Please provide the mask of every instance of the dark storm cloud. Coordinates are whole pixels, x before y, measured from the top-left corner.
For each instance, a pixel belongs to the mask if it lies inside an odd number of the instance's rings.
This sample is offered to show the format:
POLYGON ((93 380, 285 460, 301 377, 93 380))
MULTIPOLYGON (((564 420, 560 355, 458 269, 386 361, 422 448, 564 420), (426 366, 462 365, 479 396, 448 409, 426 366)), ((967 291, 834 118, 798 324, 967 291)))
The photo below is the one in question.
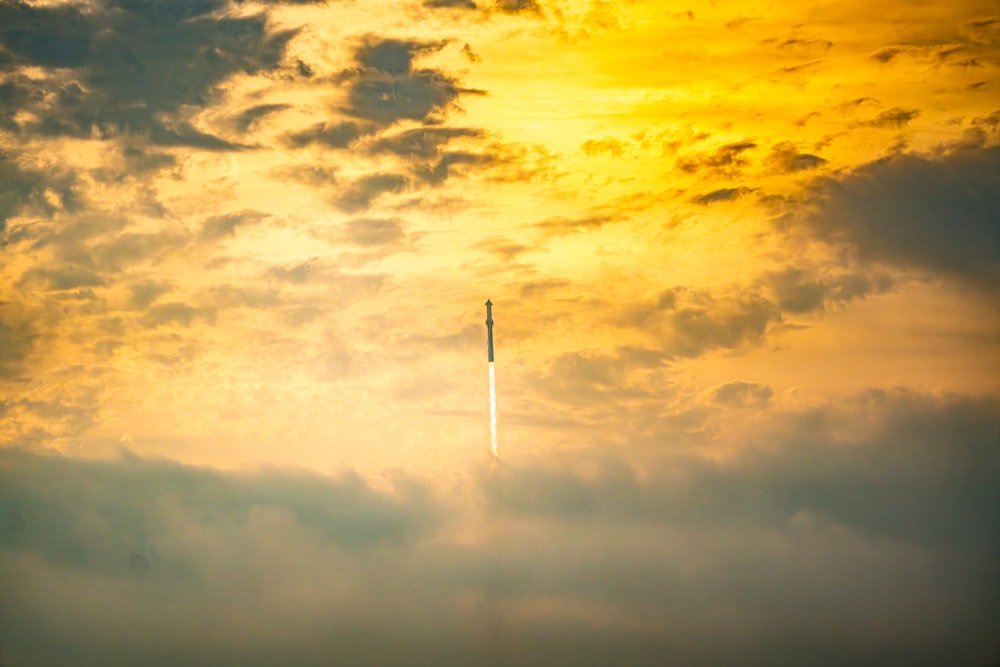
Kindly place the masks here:
POLYGON ((29 102, 24 108, 41 117, 37 123, 31 122, 18 129, 52 135, 111 138, 125 134, 144 137, 153 144, 230 150, 236 145, 196 129, 179 113, 182 109, 208 106, 218 85, 234 73, 258 73, 278 67, 293 31, 270 32, 265 15, 227 16, 219 12, 229 4, 220 0, 179 3, 154 0, 115 0, 85 6, 73 4, 34 6, 19 1, 0 4, 0 44, 11 57, 3 69, 15 74, 30 66, 46 68, 48 76, 34 79, 14 78, 28 88, 19 94, 29 102))
POLYGON ((447 42, 391 39, 368 37, 355 51, 355 66, 341 74, 341 79, 348 84, 347 104, 342 110, 351 116, 381 125, 391 125, 402 120, 416 120, 430 123, 439 122, 450 108, 455 106, 460 94, 476 94, 482 92, 462 88, 457 79, 435 69, 415 67, 415 60, 422 56, 439 51, 447 42))
POLYGON ((98 462, 0 448, 0 613, 4 658, 12 664, 76 665, 269 664, 490 665, 775 665, 984 665, 996 657, 994 620, 1000 612, 997 570, 1000 454, 994 445, 1000 406, 980 398, 872 391, 842 402, 783 415, 778 424, 725 462, 678 452, 666 432, 654 457, 633 462, 631 448, 512 463, 465 478, 469 485, 449 494, 438 481, 391 474, 378 489, 348 471, 332 478, 291 471, 223 472, 133 457, 98 462), (845 442, 844 422, 863 421, 863 434, 845 442))
POLYGON ((908 155, 893 156, 867 164, 844 176, 822 178, 816 185, 813 211, 801 220, 808 230, 825 240, 849 244, 861 260, 887 263, 961 278, 991 290, 1000 284, 1000 184, 1000 147, 962 150, 937 158, 908 155))

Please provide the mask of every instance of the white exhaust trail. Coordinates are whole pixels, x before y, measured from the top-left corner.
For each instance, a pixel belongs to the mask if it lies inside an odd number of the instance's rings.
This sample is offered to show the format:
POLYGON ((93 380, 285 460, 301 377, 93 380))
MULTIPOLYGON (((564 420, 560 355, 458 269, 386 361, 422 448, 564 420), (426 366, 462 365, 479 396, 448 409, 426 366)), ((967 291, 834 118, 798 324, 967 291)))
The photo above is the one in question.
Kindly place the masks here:
POLYGON ((495 462, 499 459, 497 437, 497 420, 496 397, 496 388, 494 367, 494 363, 489 361, 490 409, 490 442, 491 454, 495 462))

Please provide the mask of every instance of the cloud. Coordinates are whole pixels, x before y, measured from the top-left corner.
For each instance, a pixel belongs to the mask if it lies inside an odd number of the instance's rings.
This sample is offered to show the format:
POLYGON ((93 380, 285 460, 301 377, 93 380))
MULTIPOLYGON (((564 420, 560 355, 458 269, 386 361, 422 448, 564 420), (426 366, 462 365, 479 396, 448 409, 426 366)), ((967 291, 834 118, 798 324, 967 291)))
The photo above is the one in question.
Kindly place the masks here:
POLYGON ((470 0, 424 0, 423 6, 438 9, 442 9, 446 8, 453 9, 476 9, 475 3, 470 0))
POLYGON ((364 149, 368 155, 392 155, 402 158, 409 166, 414 178, 434 186, 442 184, 452 174, 455 167, 482 167, 502 163, 507 159, 499 155, 470 150, 445 150, 446 146, 455 140, 463 140, 478 139, 484 136, 484 131, 468 128, 450 127, 422 127, 382 136, 369 142, 364 149))
POLYGON ((349 212, 357 212, 370 207, 375 200, 384 194, 401 192, 407 185, 409 180, 404 176, 399 174, 383 173, 375 173, 360 178, 347 185, 339 196, 334 200, 334 204, 340 209, 349 212))
POLYGON ((1000 275, 1000 202, 1000 147, 964 149, 936 158, 913 155, 898 155, 869 163, 843 176, 822 178, 816 184, 811 212, 800 220, 810 232, 823 240, 848 244, 862 261, 885 263, 959 278, 987 289, 996 289, 1000 275))
POLYGON ((516 242, 509 239, 497 238, 487 240, 477 244, 477 248, 489 253, 493 254, 506 261, 512 261, 522 254, 531 251, 533 248, 525 244, 516 242))
POLYGON ((173 7, 163 2, 108 1, 88 5, 66 4, 39 6, 18 2, 0 4, 0 24, 5 26, 0 42, 10 57, 4 68, 16 73, 31 67, 45 68, 46 76, 19 80, 30 89, 26 98, 34 102, 23 108, 39 120, 26 122, 18 129, 49 135, 107 139, 125 135, 159 145, 228 150, 239 146, 194 128, 189 119, 190 109, 206 107, 219 85, 234 74, 267 71, 278 67, 294 31, 271 32, 264 15, 230 16, 219 11, 228 4, 221 0, 206 0, 173 7))
POLYGON ((722 202, 733 201, 742 197, 755 191, 756 189, 742 186, 733 188, 723 188, 706 193, 695 197, 691 200, 696 204, 707 205, 722 202))
POLYGON ((593 156, 602 154, 606 154, 612 157, 623 157, 627 149, 626 145, 619 140, 613 137, 606 137, 599 140, 591 139, 584 142, 580 148, 586 155, 593 156))
POLYGON ((285 141, 290 147, 299 148, 318 144, 333 148, 346 148, 362 136, 373 130, 348 120, 336 123, 318 123, 305 130, 285 135, 285 141))
POLYGON ((52 291, 65 291, 83 287, 97 287, 105 284, 105 279, 97 273, 86 268, 69 265, 57 268, 34 267, 25 271, 18 283, 22 287, 32 287, 52 291))
POLYGON ((397 219, 384 219, 360 218, 349 221, 346 225, 345 234, 348 241, 357 245, 368 246, 394 245, 400 243, 406 237, 402 222, 397 219))
POLYGON ((173 289, 173 285, 168 282, 163 282, 151 280, 141 280, 129 285, 131 296, 129 303, 130 307, 141 310, 144 310, 160 297, 169 292, 173 289))
POLYGON ((677 166, 683 171, 690 173, 706 170, 731 175, 738 173, 740 169, 749 163, 743 154, 757 147, 756 143, 749 141, 742 141, 721 146, 713 151, 698 153, 678 159, 677 166))
POLYGON ((532 225, 537 229, 549 236, 560 236, 587 231, 600 229, 606 225, 615 221, 615 217, 608 214, 596 213, 575 218, 559 217, 548 218, 532 225))
POLYGON ((873 127, 888 128, 894 127, 899 128, 905 127, 911 121, 919 115, 921 111, 914 109, 904 109, 896 107, 882 112, 872 119, 862 124, 873 127))
POLYGON ((235 125, 238 132, 242 133, 246 132, 256 125, 266 117, 287 109, 292 107, 287 104, 260 104, 249 108, 240 113, 235 120, 235 125))
POLYGON ((269 217, 269 215, 258 211, 247 210, 235 213, 212 216, 203 221, 200 237, 206 240, 217 240, 234 235, 238 228, 258 224, 269 217))
POLYGON ((653 457, 636 460, 632 447, 510 462, 502 470, 475 470, 456 486, 401 473, 384 475, 377 486, 349 471, 328 477, 292 470, 221 471, 123 455, 113 460, 85 460, 9 448, 0 449, 0 626, 5 627, 4 658, 13 664, 78 665, 177 664, 317 664, 331 661, 387 665, 617 664, 760 665, 795 663, 805 656, 822 667, 844 664, 981 665, 995 658, 996 573, 1000 462, 994 445, 1000 405, 985 399, 875 390, 829 405, 783 413, 776 424, 727 461, 679 452, 665 439, 653 457), (845 421, 867 425, 844 440, 845 421))
POLYGON ((772 146, 771 152, 764 160, 765 164, 780 173, 805 171, 817 168, 827 163, 826 159, 813 154, 800 152, 792 142, 781 142, 772 146))
POLYGON ((35 329, 28 320, 17 316, 13 308, 8 304, 0 302, 0 356, 0 378, 7 379, 12 379, 20 377, 24 369, 25 361, 32 350, 34 342, 37 336, 35 329))
POLYGON ((770 400, 774 392, 768 384, 752 383, 741 381, 733 381, 717 387, 712 391, 712 399, 719 403, 732 406, 765 406, 770 400))
MULTIPOLYGON (((72 211, 82 208, 82 202, 76 188, 76 175, 71 171, 58 167, 43 171, 23 168, 11 153, 0 150, 0 233, 6 232, 7 220, 27 210, 47 217, 61 209, 72 211)), ((0 238, 0 242, 6 244, 7 238, 0 238)))
POLYGON ((499 11, 510 14, 528 13, 529 14, 541 14, 541 8, 537 0, 494 0, 494 7, 499 11))
POLYGON ((431 123, 439 122, 448 111, 456 105, 460 94, 476 94, 480 91, 462 88, 456 79, 438 70, 414 67, 415 59, 442 49, 446 43, 442 41, 405 40, 370 36, 362 42, 355 52, 355 66, 341 74, 341 79, 348 84, 346 105, 341 109, 350 116, 377 124, 387 126, 403 120, 415 120, 431 123))
POLYGON ((819 274, 815 271, 798 268, 788 268, 766 274, 764 282, 773 289, 778 305, 782 311, 797 314, 823 310, 874 294, 885 292, 893 286, 893 280, 889 276, 882 274, 868 274, 860 272, 849 272, 838 274, 819 274))
POLYGON ((155 328, 168 325, 178 325, 182 327, 190 327, 197 321, 202 321, 210 325, 214 325, 216 318, 216 310, 212 308, 197 308, 181 302, 167 302, 154 305, 147 308, 141 319, 142 325, 149 328, 155 328))
POLYGON ((432 159, 441 156, 444 146, 454 139, 469 138, 479 138, 483 136, 483 131, 469 128, 449 127, 423 127, 403 131, 390 135, 384 135, 368 144, 365 148, 366 152, 373 155, 384 154, 390 154, 406 158, 432 159))

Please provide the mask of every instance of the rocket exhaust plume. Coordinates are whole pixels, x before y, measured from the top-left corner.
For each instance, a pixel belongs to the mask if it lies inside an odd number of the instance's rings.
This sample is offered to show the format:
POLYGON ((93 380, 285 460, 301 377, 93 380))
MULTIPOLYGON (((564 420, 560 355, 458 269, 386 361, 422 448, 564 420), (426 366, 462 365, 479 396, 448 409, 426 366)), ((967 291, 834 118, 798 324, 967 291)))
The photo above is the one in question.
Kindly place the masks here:
POLYGON ((488 337, 489 390, 490 406, 490 451, 494 461, 499 460, 497 438, 497 426, 496 393, 494 363, 492 304, 488 299, 485 304, 487 309, 487 317, 486 322, 488 337))

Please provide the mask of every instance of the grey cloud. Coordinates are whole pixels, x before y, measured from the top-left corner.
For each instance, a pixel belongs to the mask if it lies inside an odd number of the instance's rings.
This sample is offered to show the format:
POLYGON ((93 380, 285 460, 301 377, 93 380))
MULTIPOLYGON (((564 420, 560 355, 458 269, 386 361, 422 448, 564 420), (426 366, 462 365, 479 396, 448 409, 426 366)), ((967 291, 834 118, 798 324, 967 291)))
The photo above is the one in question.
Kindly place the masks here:
POLYGON ((454 139, 463 138, 479 138, 483 136, 483 131, 471 128, 449 127, 425 127, 407 130, 391 135, 383 136, 367 145, 364 149, 370 154, 378 154, 387 153, 409 158, 432 159, 440 156, 445 145, 454 139))
MULTIPOLYGON (((46 172, 25 169, 7 152, 0 150, 0 233, 5 233, 8 219, 27 209, 49 217, 60 208, 70 211, 80 208, 83 203, 75 188, 76 182, 76 175, 64 169, 52 169, 46 172), (46 196, 47 191, 57 195, 59 205, 53 204, 46 196)), ((6 243, 5 237, 0 237, 0 242, 6 243)))
POLYGON ((402 222, 397 219, 383 219, 361 218, 349 221, 346 226, 345 233, 348 240, 354 244, 366 246, 391 245, 401 242, 404 238, 405 234, 402 222))
POLYGON ((219 85, 232 74, 262 72, 277 67, 294 32, 269 32, 265 15, 227 16, 219 11, 229 3, 214 0, 186 3, 150 1, 99 2, 85 7, 75 4, 36 6, 16 1, 0 5, 0 42, 11 57, 4 69, 15 73, 26 67, 35 66, 61 71, 59 75, 33 81, 26 98, 39 101, 27 108, 42 118, 38 124, 22 127, 46 134, 90 138, 96 131, 103 139, 126 135, 141 137, 154 144, 222 150, 239 146, 193 128, 181 111, 186 107, 205 107, 219 85))
POLYGON ((764 280, 774 291, 778 304, 782 311, 798 314, 826 309, 835 304, 839 306, 850 301, 889 290, 893 284, 891 277, 883 274, 867 274, 859 272, 851 272, 829 275, 819 275, 813 271, 797 268, 788 268, 783 270, 769 273, 764 280))
POLYGON ((268 116, 277 113, 286 109, 291 108, 289 104, 262 104, 251 107, 240 113, 235 122, 237 131, 241 132, 245 132, 268 116))
POLYGON ((774 392, 769 385, 739 381, 733 381, 717 387, 713 390, 712 395, 713 400, 726 405, 741 406, 762 406, 768 404, 774 392))
POLYGON ((503 160, 497 155, 467 150, 445 150, 446 144, 456 139, 480 138, 485 134, 480 130, 465 128, 437 127, 423 127, 404 131, 393 135, 383 136, 369 143, 365 148, 366 152, 373 155, 388 154, 399 156, 409 163, 414 177, 432 185, 439 185, 452 175, 453 167, 480 167, 495 164, 503 160))
POLYGON ((901 53, 905 52, 906 49, 899 47, 886 47, 872 54, 871 58, 883 63, 888 63, 892 61, 901 53))
POLYGON ((695 197, 691 200, 696 204, 707 205, 722 202, 733 201, 753 192, 754 188, 742 187, 724 188, 712 191, 695 197))
POLYGON ((437 9, 442 8, 467 9, 469 10, 476 9, 475 3, 470 0, 424 0, 423 6, 437 9))
POLYGON ((615 220, 613 216, 605 214, 593 214, 575 218, 557 217, 547 219, 533 224, 535 228, 547 235, 559 236, 586 231, 599 229, 615 220))
POLYGON ((385 173, 377 173, 362 177, 348 185, 334 201, 335 205, 342 210, 350 212, 356 212, 368 208, 378 198, 383 194, 400 192, 407 186, 408 181, 404 175, 385 173))
POLYGON ((529 246, 506 239, 494 239, 482 242, 476 246, 487 252, 495 255, 507 261, 511 261, 519 255, 532 250, 529 246))
POLYGON ((431 185, 440 185, 455 173, 454 167, 482 167, 494 164, 498 160, 493 156, 485 154, 460 151, 450 151, 444 153, 436 163, 432 164, 422 165, 414 169, 414 176, 431 185))
POLYGON ((0 378, 6 379, 17 378, 22 374, 26 360, 33 348, 33 344, 38 335, 27 319, 15 316, 9 304, 0 302, 0 378))
POLYGON ((420 56, 437 51, 444 47, 446 42, 390 39, 368 37, 355 52, 356 66, 340 75, 348 85, 348 102, 343 111, 349 115, 381 125, 391 125, 402 120, 417 120, 431 123, 439 121, 449 109, 455 105, 460 94, 476 94, 480 92, 462 88, 456 79, 438 70, 414 67, 414 61, 420 56))
POLYGON ((258 224, 269 217, 267 214, 258 211, 246 210, 236 213, 212 216, 206 219, 202 225, 201 238, 208 240, 217 240, 234 235, 238 228, 258 224))
POLYGON ((292 471, 223 472, 122 455, 118 460, 85 460, 0 448, 0 627, 4 628, 4 658, 14 664, 74 665, 267 664, 502 665, 765 665, 983 665, 996 658, 998 522, 1000 457, 994 444, 1000 405, 981 398, 873 391, 836 404, 789 414, 726 462, 680 453, 666 437, 651 459, 632 449, 581 451, 479 471, 453 492, 435 481, 395 474, 377 489, 350 472, 331 477, 292 471), (865 435, 844 442, 844 421, 865 420, 865 435))
POLYGON ((914 109, 906 109, 895 107, 882 112, 872 119, 862 124, 874 127, 889 128, 893 127, 898 128, 904 127, 911 121, 919 115, 921 111, 914 109))
POLYGON ((350 121, 344 121, 337 123, 318 123, 305 130, 286 135, 285 139, 287 144, 294 148, 301 148, 311 145, 318 144, 333 148, 346 148, 359 138, 374 130, 350 121))
POLYGON ((678 168, 689 173, 706 170, 732 175, 737 173, 740 169, 749 163, 743 154, 757 147, 756 143, 749 141, 744 141, 723 145, 713 151, 699 153, 684 157, 677 161, 678 168))
POLYGON ((364 273, 344 273, 314 258, 306 261, 271 267, 266 271, 268 276, 282 283, 303 286, 315 283, 323 285, 327 290, 326 295, 327 299, 332 299, 336 296, 349 300, 372 295, 380 290, 385 278, 384 274, 364 273))
POLYGON ((778 48, 797 50, 809 50, 814 48, 818 48, 824 50, 829 50, 834 45, 832 41, 823 39, 812 39, 790 38, 780 43, 778 48))
POLYGON ((18 285, 23 287, 28 286, 54 291, 65 291, 83 287, 96 287, 105 285, 105 279, 99 274, 86 268, 71 265, 52 269, 40 267, 35 267, 27 270, 18 281, 18 285))
POLYGON ((672 354, 683 357, 695 357, 714 349, 735 349, 751 344, 760 344, 769 326, 780 319, 780 312, 774 304, 759 296, 749 295, 729 302, 699 298, 676 307, 666 309, 666 325, 672 336, 667 342, 666 350, 672 354))
POLYGON ((799 152, 796 146, 790 142, 782 142, 773 146, 771 152, 765 160, 765 164, 780 172, 790 172, 810 170, 826 164, 827 160, 817 155, 799 152))
POLYGON ((888 263, 958 277, 988 289, 995 289, 1000 278, 1000 227, 996 223, 1000 216, 1000 147, 962 150, 937 158, 903 154, 875 161, 841 177, 826 177, 817 182, 813 201, 814 209, 801 220, 808 230, 822 239, 850 244, 861 260, 888 263))
POLYGON ((541 14, 541 7, 536 0, 495 0, 494 5, 496 9, 502 12, 510 14, 528 13, 533 14, 541 14))
POLYGON ((203 297, 203 301, 209 304, 215 309, 238 308, 271 308, 282 305, 282 299, 280 290, 269 288, 242 287, 227 285, 211 287, 203 297))
POLYGON ((197 308, 181 302, 167 302, 154 305, 148 308, 141 319, 142 325, 151 328, 155 328, 168 325, 178 325, 184 327, 190 327, 199 320, 210 325, 214 325, 217 311, 213 308, 197 308))
POLYGON ((143 280, 132 284, 128 287, 131 293, 130 307, 141 310, 146 308, 160 297, 169 292, 173 287, 172 283, 147 280, 143 280))
POLYGON ((274 169, 271 173, 279 179, 301 183, 313 187, 323 187, 333 185, 336 181, 336 169, 324 164, 304 164, 300 165, 290 165, 274 169))
POLYGON ((770 326, 781 321, 781 311, 777 305, 754 290, 744 290, 738 295, 717 294, 706 290, 678 286, 665 290, 654 300, 630 305, 612 319, 613 324, 634 328, 655 337, 660 355, 668 359, 698 357, 715 350, 737 350, 761 344, 770 326))

